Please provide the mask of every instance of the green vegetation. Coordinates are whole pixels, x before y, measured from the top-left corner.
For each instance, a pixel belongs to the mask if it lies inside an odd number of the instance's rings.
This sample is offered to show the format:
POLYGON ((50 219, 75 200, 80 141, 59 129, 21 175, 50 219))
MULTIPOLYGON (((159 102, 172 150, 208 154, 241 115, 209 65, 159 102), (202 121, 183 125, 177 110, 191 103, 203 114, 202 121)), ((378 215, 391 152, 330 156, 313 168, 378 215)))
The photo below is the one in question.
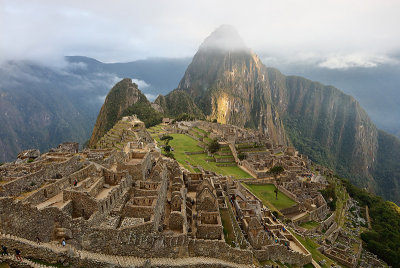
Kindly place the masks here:
POLYGON ((375 193, 386 198, 400 205, 400 185, 399 181, 400 175, 400 139, 384 132, 385 131, 378 130, 378 144, 377 163, 373 170, 373 176, 376 181, 379 188, 375 193))
POLYGON ((204 119, 204 116, 201 110, 200 110, 186 91, 182 90, 175 89, 165 96, 159 96, 154 102, 158 104, 163 108, 165 115, 175 118, 182 117, 181 120, 204 119))
POLYGON ((332 211, 336 210, 336 203, 337 199, 336 192, 336 187, 334 183, 330 183, 328 187, 326 189, 320 190, 320 191, 324 198, 327 202, 327 204, 330 208, 332 211))
POLYGON ((226 243, 232 246, 233 246, 233 241, 235 241, 234 233, 232 223, 229 214, 229 213, 226 209, 224 210, 220 210, 222 224, 223 226, 223 231, 226 243))
POLYGON ((369 205, 369 214, 371 219, 372 230, 365 231, 361 235, 362 240, 367 244, 366 248, 375 254, 390 265, 394 267, 400 267, 400 208, 395 204, 391 202, 382 200, 382 198, 369 193, 365 190, 358 188, 353 185, 347 180, 341 179, 351 197, 359 201, 361 206, 369 205))
POLYGON ((272 167, 269 171, 271 173, 275 175, 277 175, 283 172, 284 170, 285 169, 281 166, 278 166, 276 165, 272 167))
POLYGON ((169 135, 164 135, 159 139, 163 141, 164 141, 167 146, 169 142, 169 141, 173 139, 173 137, 169 135))
POLYGON ((196 120, 196 117, 192 115, 190 115, 186 113, 181 113, 181 114, 177 116, 173 122, 186 121, 192 121, 196 120))
POLYGON ((330 265, 335 263, 330 259, 328 258, 316 249, 320 246, 315 242, 315 241, 309 238, 304 238, 300 236, 293 232, 292 233, 299 241, 312 255, 313 259, 317 262, 318 262, 324 259, 326 260, 326 264, 321 267, 326 268, 330 267, 332 266, 330 265))
MULTIPOLYGON (((168 143, 173 149, 174 156, 177 161, 183 166, 191 172, 195 172, 194 167, 196 166, 200 166, 207 170, 213 171, 222 175, 231 176, 237 179, 250 178, 251 176, 237 166, 222 167, 218 167, 215 162, 208 161, 206 160, 208 157, 206 153, 190 155, 185 154, 185 152, 196 152, 203 151, 203 149, 197 145, 197 141, 190 137, 186 135, 182 134, 169 134, 174 138, 168 143)), ((156 133, 153 133, 152 136, 159 142, 161 142, 156 133)), ((155 126, 150 129, 154 132, 158 130, 155 126)), ((157 128, 161 131, 161 128, 157 128)))
POLYGON ((242 161, 246 159, 246 154, 242 153, 239 153, 238 156, 239 160, 241 160, 242 161))
POLYGON ((245 186, 251 190, 257 197, 261 199, 266 206, 272 209, 281 210, 292 206, 296 204, 297 203, 290 198, 280 191, 278 191, 278 199, 275 198, 275 186, 272 184, 259 185, 253 184, 245 184, 245 186))
POLYGON ((215 139, 209 144, 208 148, 209 152, 213 153, 217 152, 220 148, 220 146, 217 139, 215 139))
POLYGON ((302 227, 306 229, 312 229, 319 226, 320 224, 317 222, 313 221, 309 221, 307 222, 302 223, 301 222, 300 227, 302 227))
POLYGON ((147 100, 148 99, 144 100, 140 99, 143 101, 139 101, 133 105, 129 107, 123 112, 121 117, 125 116, 130 115, 136 114, 140 120, 144 122, 146 127, 150 127, 158 124, 162 122, 163 115, 152 108, 150 104, 147 100))

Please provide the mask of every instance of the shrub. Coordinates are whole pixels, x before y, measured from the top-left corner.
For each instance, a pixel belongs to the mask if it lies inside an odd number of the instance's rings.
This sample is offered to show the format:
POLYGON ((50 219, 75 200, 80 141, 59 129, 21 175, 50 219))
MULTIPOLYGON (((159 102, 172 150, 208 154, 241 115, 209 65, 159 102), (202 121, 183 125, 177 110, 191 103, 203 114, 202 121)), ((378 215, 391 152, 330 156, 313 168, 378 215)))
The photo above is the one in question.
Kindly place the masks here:
POLYGON ((283 172, 284 170, 285 169, 281 166, 276 166, 278 165, 274 166, 268 171, 271 173, 275 174, 279 174, 283 172))
POLYGON ((245 153, 239 153, 238 156, 239 160, 241 160, 241 161, 246 159, 246 157, 247 157, 245 153))
POLYGON ((208 151, 212 153, 213 153, 217 152, 220 148, 220 146, 217 139, 213 139, 209 145, 208 147, 208 151))

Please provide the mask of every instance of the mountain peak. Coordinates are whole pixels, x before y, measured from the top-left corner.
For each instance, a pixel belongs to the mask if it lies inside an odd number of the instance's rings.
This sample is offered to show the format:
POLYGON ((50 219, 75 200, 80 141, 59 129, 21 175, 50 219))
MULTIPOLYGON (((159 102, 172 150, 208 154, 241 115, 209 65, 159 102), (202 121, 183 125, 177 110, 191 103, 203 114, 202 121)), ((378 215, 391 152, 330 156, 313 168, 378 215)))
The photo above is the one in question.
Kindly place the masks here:
POLYGON ((204 40, 199 49, 200 50, 216 50, 233 52, 234 51, 247 51, 249 50, 245 44, 243 40, 237 31, 233 26, 229 25, 221 25, 215 30, 204 40))

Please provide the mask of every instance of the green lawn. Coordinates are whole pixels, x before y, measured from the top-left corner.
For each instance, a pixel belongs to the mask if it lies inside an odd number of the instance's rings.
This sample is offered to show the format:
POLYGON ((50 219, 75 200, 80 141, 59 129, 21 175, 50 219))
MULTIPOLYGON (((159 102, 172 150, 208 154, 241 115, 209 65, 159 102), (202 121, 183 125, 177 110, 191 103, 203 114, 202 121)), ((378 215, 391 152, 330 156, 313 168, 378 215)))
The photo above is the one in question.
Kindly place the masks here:
MULTIPOLYGON (((202 151, 203 149, 197 145, 198 142, 192 138, 186 135, 182 134, 169 134, 174 138, 169 143, 172 147, 174 156, 177 161, 191 172, 195 172, 188 163, 194 166, 202 166, 206 170, 214 171, 219 174, 229 176, 229 175, 233 176, 238 179, 245 178, 251 178, 251 175, 250 175, 238 167, 237 166, 227 167, 220 167, 216 166, 216 162, 207 162, 206 160, 208 157, 206 153, 202 154, 191 155, 187 155, 183 152, 193 152, 202 151)), ((160 145, 163 143, 159 143, 160 145)))
POLYGON ((276 199, 276 196, 274 191, 276 187, 272 184, 259 185, 253 184, 245 184, 257 197, 261 199, 266 206, 271 208, 272 209, 281 210, 292 206, 296 204, 296 202, 281 192, 279 190, 278 195, 278 199, 276 199))

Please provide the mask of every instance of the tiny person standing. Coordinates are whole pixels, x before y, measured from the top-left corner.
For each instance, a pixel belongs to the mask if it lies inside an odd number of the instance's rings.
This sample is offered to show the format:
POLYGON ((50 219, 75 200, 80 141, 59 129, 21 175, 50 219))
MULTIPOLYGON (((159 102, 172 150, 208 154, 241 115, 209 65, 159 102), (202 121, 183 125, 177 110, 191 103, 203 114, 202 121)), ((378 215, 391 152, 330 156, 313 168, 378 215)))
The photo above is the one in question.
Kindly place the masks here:
POLYGON ((15 249, 16 259, 20 261, 22 261, 21 252, 19 249, 15 249))
POLYGON ((7 248, 7 247, 3 245, 1 246, 2 248, 2 255, 8 255, 7 248))
POLYGON ((65 239, 63 239, 61 244, 62 244, 63 247, 65 247, 66 243, 65 239))

